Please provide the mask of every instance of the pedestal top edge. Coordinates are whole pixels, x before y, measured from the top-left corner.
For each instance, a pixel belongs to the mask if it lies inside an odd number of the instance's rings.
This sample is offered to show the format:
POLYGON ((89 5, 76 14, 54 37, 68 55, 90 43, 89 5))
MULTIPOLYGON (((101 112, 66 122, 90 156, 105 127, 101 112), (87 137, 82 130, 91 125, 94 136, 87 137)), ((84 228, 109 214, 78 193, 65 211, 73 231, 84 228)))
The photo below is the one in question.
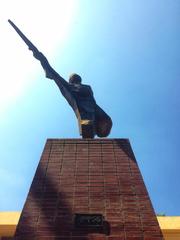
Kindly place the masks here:
POLYGON ((51 143, 55 142, 70 143, 109 143, 116 142, 125 143, 129 143, 129 139, 127 138, 107 138, 97 139, 99 138, 95 139, 89 139, 73 138, 49 138, 48 137, 47 142, 53 142, 51 143))

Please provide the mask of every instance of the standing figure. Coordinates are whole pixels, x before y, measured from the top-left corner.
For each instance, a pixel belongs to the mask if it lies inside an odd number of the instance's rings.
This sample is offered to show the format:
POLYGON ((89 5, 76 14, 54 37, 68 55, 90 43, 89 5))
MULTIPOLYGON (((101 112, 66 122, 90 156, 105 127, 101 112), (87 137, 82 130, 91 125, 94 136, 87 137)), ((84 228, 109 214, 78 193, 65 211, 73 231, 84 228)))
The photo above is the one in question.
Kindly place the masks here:
POLYGON ((39 60, 46 74, 46 78, 53 79, 59 88, 62 94, 68 102, 74 111, 78 120, 80 135, 84 138, 92 138, 96 135, 100 137, 105 137, 109 135, 112 125, 112 121, 110 117, 96 104, 91 87, 89 85, 85 85, 81 83, 81 77, 77 74, 72 74, 69 79, 69 82, 65 81, 50 65, 48 61, 44 55, 32 44, 20 30, 11 20, 8 20, 11 25, 25 42, 28 45, 29 49, 33 51, 33 56, 39 60))

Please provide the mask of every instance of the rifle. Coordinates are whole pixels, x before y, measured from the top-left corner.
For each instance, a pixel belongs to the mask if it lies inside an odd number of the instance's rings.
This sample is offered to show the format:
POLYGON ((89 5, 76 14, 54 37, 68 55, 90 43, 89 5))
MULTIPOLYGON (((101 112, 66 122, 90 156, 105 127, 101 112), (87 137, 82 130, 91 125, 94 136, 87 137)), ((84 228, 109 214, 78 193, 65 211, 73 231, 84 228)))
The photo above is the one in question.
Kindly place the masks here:
POLYGON ((33 53, 33 56, 38 60, 39 60, 46 73, 46 77, 55 80, 55 77, 57 80, 57 78, 61 80, 61 83, 63 79, 63 84, 66 84, 65 80, 50 66, 48 61, 44 55, 35 47, 32 43, 20 30, 10 19, 8 21, 10 24, 15 30, 22 39, 33 53))
POLYGON ((8 21, 10 24, 15 30, 22 39, 26 44, 29 48, 29 50, 33 51, 33 53, 39 53, 39 51, 32 43, 20 30, 10 19, 8 21))

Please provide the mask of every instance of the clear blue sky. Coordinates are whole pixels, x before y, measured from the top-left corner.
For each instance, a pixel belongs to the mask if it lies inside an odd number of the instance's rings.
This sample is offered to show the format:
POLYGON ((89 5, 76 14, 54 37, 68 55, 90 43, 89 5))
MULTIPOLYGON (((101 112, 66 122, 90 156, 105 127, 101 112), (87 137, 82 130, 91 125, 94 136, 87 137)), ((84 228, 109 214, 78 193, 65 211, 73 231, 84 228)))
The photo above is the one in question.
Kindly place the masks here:
MULTIPOLYGON (((0 81, 3 87, 6 82, 6 88, 1 91, 5 100, 1 100, 0 137, 0 211, 21 210, 27 194, 44 146, 46 138, 79 138, 76 119, 73 112, 61 95, 53 81, 46 79, 40 64, 33 58, 31 53, 9 25, 7 19, 11 18, 44 53, 53 67, 67 80, 70 73, 75 72, 81 75, 84 83, 92 86, 97 102, 113 118, 113 127, 110 138, 129 138, 135 154, 156 212, 168 215, 180 215, 180 192, 179 188, 180 176, 180 164, 179 157, 180 145, 179 141, 180 127, 180 101, 178 97, 180 89, 180 44, 180 0, 153 0, 149 1, 139 0, 69 0, 69 7, 70 21, 67 16, 62 19, 63 6, 62 1, 55 1, 56 4, 49 4, 46 14, 43 13, 43 6, 38 4, 34 14, 26 6, 22 6, 21 14, 13 15, 13 9, 7 18, 0 21, 4 27, 3 38, 6 42, 3 46, 8 55, 8 59, 4 54, 0 56, 2 71, 6 70, 0 81), (41 14, 35 23, 30 19, 37 13, 41 14), (68 32, 61 27, 68 21, 68 32), (20 90, 13 94, 17 89, 16 81, 20 86, 20 90), (62 30, 66 36, 61 42, 62 30), (13 98, 8 98, 8 94, 12 94, 13 98), (16 48, 16 54, 11 50, 16 48), (18 82, 21 77, 23 82, 18 82), (59 16, 57 4, 59 4, 59 16)), ((20 0, 15 7, 19 8, 20 0)))

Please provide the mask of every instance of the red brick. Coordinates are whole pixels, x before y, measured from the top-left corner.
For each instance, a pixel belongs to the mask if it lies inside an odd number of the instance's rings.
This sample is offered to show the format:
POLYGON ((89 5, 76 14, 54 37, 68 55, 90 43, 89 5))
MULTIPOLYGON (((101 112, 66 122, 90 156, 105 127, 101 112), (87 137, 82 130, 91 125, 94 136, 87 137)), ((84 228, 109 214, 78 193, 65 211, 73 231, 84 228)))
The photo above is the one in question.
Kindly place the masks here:
POLYGON ((135 240, 163 240, 159 227, 155 214, 140 172, 132 151, 131 147, 127 139, 58 139, 48 139, 41 158, 25 204, 22 213, 17 229, 15 239, 58 240, 135 240), (101 214, 105 217, 106 225, 102 228, 85 228, 77 229, 74 225, 74 213, 93 213, 101 214), (110 235, 106 234, 110 229, 110 235))

